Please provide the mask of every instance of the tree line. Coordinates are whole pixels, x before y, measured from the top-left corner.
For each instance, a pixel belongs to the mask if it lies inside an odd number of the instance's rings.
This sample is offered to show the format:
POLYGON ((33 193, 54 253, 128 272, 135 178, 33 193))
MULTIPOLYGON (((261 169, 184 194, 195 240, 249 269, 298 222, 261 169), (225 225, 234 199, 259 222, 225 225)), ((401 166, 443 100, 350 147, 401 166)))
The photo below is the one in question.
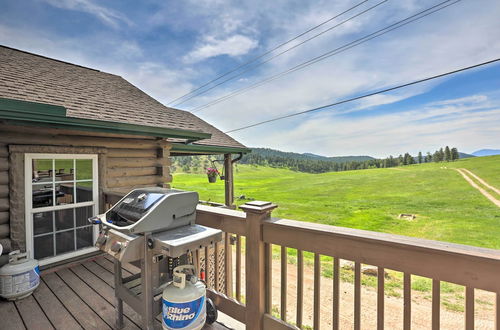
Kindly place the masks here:
POLYGON ((454 161, 459 159, 460 155, 457 148, 447 146, 437 150, 433 153, 429 152, 424 156, 420 151, 417 156, 413 156, 409 153, 395 157, 392 155, 384 159, 351 160, 345 161, 336 161, 325 159, 304 158, 288 157, 276 154, 277 155, 262 154, 258 152, 253 152, 244 156, 241 161, 242 164, 250 164, 274 167, 287 168, 297 171, 311 173, 318 173, 380 168, 385 168, 401 166, 431 162, 454 161))
MULTIPOLYGON (((295 171, 311 173, 337 172, 342 171, 381 168, 387 168, 401 166, 434 162, 445 162, 454 161, 460 158, 460 154, 456 147, 451 148, 447 146, 437 150, 432 153, 428 151, 425 155, 420 151, 415 157, 408 153, 402 154, 396 157, 392 156, 382 159, 377 159, 365 156, 356 156, 332 158, 317 156, 309 156, 301 154, 285 153, 268 149, 263 149, 257 148, 252 150, 252 153, 246 154, 238 163, 244 164, 266 166, 277 168, 287 168, 295 171)), ((173 157, 172 168, 172 172, 179 171, 190 173, 203 173, 207 167, 213 167, 212 161, 223 158, 215 156, 181 156, 179 157, 173 157)), ((220 171, 222 167, 222 162, 215 162, 216 165, 220 171)))

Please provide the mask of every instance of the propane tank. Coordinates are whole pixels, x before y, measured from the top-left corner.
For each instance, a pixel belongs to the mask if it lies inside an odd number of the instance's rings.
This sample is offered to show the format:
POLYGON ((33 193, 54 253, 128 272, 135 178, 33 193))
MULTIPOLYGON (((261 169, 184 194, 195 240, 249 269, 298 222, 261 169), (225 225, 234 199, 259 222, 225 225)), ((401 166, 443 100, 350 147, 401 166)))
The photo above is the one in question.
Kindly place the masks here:
POLYGON ((204 326, 206 317, 206 286, 195 275, 195 269, 193 265, 182 265, 175 268, 173 272, 173 281, 169 283, 163 292, 162 299, 162 321, 163 329, 169 330, 173 329, 194 330, 200 329, 204 326))
POLYGON ((38 261, 28 258, 26 253, 21 253, 17 250, 9 253, 9 263, 0 268, 0 296, 9 300, 17 300, 29 296, 38 286, 40 282, 39 267, 38 261))

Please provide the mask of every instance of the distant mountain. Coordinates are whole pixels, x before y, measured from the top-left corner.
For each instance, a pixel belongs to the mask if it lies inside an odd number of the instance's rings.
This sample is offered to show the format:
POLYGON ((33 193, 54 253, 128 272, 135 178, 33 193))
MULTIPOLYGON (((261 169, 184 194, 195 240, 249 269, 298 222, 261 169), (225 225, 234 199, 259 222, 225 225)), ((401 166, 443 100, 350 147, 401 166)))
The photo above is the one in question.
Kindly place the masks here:
POLYGON ((251 148, 252 152, 251 154, 260 156, 264 158, 272 157, 276 157, 289 159, 302 160, 317 160, 333 162, 342 163, 356 161, 361 161, 374 160, 375 158, 368 156, 345 156, 329 157, 315 154, 311 153, 302 153, 286 152, 278 150, 267 148, 251 148))
POLYGON ((482 150, 478 150, 472 153, 472 155, 479 157, 481 156, 485 156, 500 155, 500 150, 496 149, 480 149, 482 150))
POLYGON ((467 158, 476 157, 475 155, 471 154, 470 154, 459 152, 459 157, 460 159, 467 158))

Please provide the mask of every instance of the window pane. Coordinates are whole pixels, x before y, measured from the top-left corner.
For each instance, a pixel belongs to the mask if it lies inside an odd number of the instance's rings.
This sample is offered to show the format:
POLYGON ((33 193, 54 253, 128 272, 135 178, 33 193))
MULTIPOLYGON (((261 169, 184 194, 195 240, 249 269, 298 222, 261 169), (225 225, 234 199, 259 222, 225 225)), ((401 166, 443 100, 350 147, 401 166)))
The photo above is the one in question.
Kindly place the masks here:
POLYGON ((53 212, 49 211, 51 212, 46 212, 34 213, 33 215, 33 219, 34 235, 44 234, 45 233, 52 232, 53 230, 53 212))
POLYGON ((36 259, 40 259, 54 255, 53 246, 53 234, 37 237, 34 238, 34 258, 36 259))
POLYGON ((77 249, 88 247, 92 246, 93 229, 92 226, 87 226, 89 227, 80 228, 76 230, 77 245, 77 249))
POLYGON ((53 206, 53 187, 52 183, 48 183, 50 184, 36 184, 32 186, 32 200, 33 208, 52 206, 53 206))
POLYGON ((77 159, 76 162, 76 178, 77 180, 81 180, 92 179, 92 159, 77 159))
POLYGON ((76 208, 76 227, 79 227, 89 225, 88 218, 92 217, 94 215, 93 212, 93 206, 87 206, 89 207, 84 207, 76 208))
POLYGON ((90 182, 78 182, 77 185, 76 192, 77 198, 76 202, 78 203, 83 202, 92 201, 93 199, 92 182, 88 181, 90 182))
POLYGON ((53 165, 52 159, 33 159, 32 162, 33 171, 32 176, 32 182, 52 182, 53 180, 53 169, 52 165, 53 165))
POLYGON ((56 205, 61 205, 70 204, 74 203, 74 183, 57 183, 55 184, 56 196, 56 205))
POLYGON ((56 233, 56 255, 67 252, 74 251, 74 230, 70 230, 64 232, 56 233))
POLYGON ((54 211, 55 215, 55 221, 56 231, 65 230, 65 229, 74 228, 73 209, 67 209, 63 210, 60 210, 54 211))
POLYGON ((56 181, 70 181, 74 180, 74 160, 72 159, 56 159, 55 162, 55 177, 56 181))

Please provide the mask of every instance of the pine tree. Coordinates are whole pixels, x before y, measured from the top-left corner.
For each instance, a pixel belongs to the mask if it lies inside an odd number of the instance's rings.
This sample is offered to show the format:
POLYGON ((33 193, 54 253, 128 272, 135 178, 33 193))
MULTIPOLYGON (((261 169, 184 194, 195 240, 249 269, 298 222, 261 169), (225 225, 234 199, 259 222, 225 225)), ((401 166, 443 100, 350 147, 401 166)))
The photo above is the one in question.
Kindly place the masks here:
POLYGON ((458 160, 459 158, 459 156, 458 149, 454 147, 454 148, 451 149, 451 157, 452 161, 458 160))
POLYGON ((422 153, 423 152, 419 151, 418 156, 418 162, 420 165, 423 161, 423 158, 422 153))
POLYGON ((444 160, 448 162, 452 160, 451 156, 451 152, 449 147, 447 145, 445 148, 444 156, 444 160))

